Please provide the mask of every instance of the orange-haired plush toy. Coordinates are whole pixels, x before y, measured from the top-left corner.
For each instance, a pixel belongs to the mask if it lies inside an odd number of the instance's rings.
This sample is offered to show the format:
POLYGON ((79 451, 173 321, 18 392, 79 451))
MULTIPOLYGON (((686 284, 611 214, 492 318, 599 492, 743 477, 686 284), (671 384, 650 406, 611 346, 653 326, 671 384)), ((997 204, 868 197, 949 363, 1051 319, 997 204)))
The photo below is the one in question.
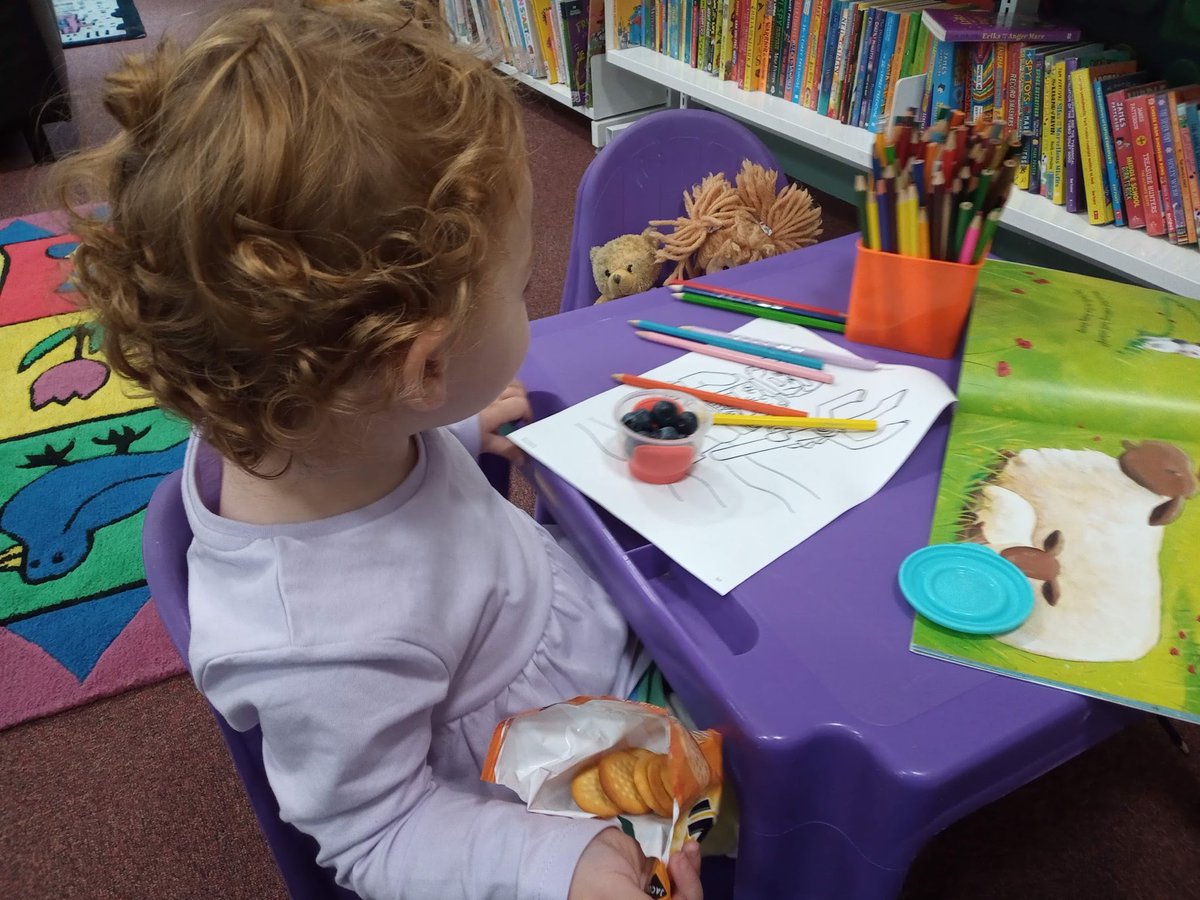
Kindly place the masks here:
POLYGON ((692 278, 770 257, 813 244, 821 233, 821 211, 804 188, 791 183, 776 192, 777 173, 745 160, 733 186, 723 174, 709 175, 684 195, 685 214, 677 219, 652 221, 650 226, 674 228, 671 232, 658 234, 661 245, 655 258, 660 263, 675 263, 670 279, 692 278))

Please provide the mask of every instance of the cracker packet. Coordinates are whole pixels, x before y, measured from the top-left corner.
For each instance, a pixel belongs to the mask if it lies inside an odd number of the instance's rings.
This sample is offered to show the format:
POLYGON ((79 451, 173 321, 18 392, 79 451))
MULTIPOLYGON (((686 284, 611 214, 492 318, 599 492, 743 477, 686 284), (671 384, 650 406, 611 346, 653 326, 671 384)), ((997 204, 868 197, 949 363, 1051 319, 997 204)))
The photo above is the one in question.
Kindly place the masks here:
POLYGON ((723 776, 720 734, 715 731, 692 732, 662 708, 638 702, 605 697, 577 697, 571 700, 518 714, 497 724, 481 776, 483 781, 503 785, 514 791, 532 812, 578 818, 587 817, 609 818, 637 841, 654 866, 647 894, 658 899, 671 897, 667 865, 672 853, 679 851, 689 837, 700 841, 714 825, 719 809, 723 776))

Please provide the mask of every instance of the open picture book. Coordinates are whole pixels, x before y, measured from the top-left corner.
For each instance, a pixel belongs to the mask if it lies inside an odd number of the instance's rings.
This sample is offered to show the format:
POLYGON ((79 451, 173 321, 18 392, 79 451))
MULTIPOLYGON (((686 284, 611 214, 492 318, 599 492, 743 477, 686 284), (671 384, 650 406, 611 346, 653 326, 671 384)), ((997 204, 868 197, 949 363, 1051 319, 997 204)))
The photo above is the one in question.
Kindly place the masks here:
POLYGON ((962 373, 931 534, 931 543, 978 542, 1002 553, 1028 576, 1036 599, 1031 617, 1011 633, 989 637, 952 632, 918 616, 912 639, 913 651, 1194 721, 1200 719, 1200 497, 1195 497, 1200 449, 1200 302, 1165 293, 1053 270, 989 261, 981 272, 964 351, 962 373))

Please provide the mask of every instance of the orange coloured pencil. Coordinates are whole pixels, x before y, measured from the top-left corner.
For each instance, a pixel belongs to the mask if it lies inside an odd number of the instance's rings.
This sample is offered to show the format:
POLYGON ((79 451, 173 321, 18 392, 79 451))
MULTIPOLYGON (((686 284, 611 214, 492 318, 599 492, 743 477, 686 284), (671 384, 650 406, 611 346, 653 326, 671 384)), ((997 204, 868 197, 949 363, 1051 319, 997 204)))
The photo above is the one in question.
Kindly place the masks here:
POLYGON ((651 390, 670 390, 688 394, 709 403, 756 412, 768 415, 807 416, 807 412, 761 402, 656 380, 630 374, 614 374, 613 378, 617 381, 630 386, 651 390))

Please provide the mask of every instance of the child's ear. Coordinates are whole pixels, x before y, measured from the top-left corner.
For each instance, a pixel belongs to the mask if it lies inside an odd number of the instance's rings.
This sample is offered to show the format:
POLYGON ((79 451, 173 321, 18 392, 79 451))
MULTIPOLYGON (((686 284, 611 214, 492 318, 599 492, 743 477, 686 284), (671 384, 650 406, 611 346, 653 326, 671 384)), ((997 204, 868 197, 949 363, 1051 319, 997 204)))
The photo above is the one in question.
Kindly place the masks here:
POLYGON ((450 330, 442 323, 434 323, 413 340, 405 354, 402 369, 405 402, 416 411, 430 412, 439 409, 446 401, 447 387, 446 380, 447 364, 446 351, 450 330))

